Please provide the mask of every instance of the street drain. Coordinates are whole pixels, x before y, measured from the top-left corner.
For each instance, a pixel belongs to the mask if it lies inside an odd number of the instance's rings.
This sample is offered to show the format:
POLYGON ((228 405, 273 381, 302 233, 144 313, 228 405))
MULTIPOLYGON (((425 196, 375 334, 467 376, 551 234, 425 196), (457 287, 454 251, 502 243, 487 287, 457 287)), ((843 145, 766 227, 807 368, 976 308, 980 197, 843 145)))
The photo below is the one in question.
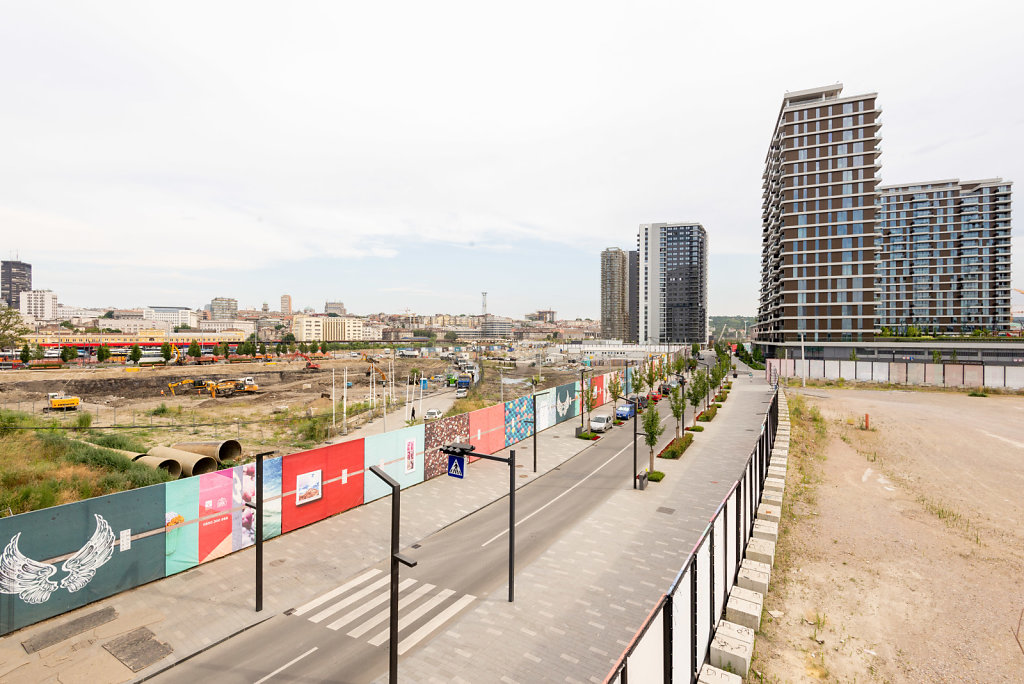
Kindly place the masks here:
POLYGON ((674 513, 676 509, 664 507, 659 507, 658 509, 657 507, 657 512, 670 515, 674 513))

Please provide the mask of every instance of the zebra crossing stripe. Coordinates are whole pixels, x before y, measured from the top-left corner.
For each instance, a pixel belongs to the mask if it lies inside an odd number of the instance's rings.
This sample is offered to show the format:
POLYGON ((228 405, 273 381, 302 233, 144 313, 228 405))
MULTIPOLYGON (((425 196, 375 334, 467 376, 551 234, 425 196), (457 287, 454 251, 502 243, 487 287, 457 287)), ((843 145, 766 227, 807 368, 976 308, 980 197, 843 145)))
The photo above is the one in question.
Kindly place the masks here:
MULTIPOLYGON (((327 625, 327 629, 337 630, 344 625, 358 618, 378 605, 388 600, 391 592, 387 591, 373 597, 366 602, 335 621, 327 625)), ((399 584, 399 591, 402 591, 418 581, 410 578, 405 580, 399 584)))
MULTIPOLYGON (((381 623, 389 617, 390 609, 386 609, 381 611, 348 633, 348 636, 355 638, 361 637, 375 626, 381 623)), ((428 592, 436 587, 430 584, 424 584, 408 595, 400 599, 399 604, 399 610, 402 610, 428 592)))
MULTIPOLYGON (((445 589, 430 599, 400 618, 399 623, 399 630, 401 630, 455 593, 454 590, 445 589)), ((389 635, 389 630, 385 629, 376 635, 369 643, 375 646, 379 646, 387 640, 389 635)))
POLYGON ((471 595, 464 595, 458 600, 444 611, 436 616, 405 639, 399 642, 398 652, 400 656, 414 646, 426 636, 445 623, 476 598, 471 595))
POLYGON ((334 614, 383 586, 390 581, 390 577, 386 576, 354 593, 348 597, 318 613, 309 619, 311 622, 318 623, 334 614))
POLYGON ((294 611, 293 615, 300 616, 350 589, 362 583, 368 579, 382 572, 376 569, 372 569, 358 577, 303 605, 294 611))

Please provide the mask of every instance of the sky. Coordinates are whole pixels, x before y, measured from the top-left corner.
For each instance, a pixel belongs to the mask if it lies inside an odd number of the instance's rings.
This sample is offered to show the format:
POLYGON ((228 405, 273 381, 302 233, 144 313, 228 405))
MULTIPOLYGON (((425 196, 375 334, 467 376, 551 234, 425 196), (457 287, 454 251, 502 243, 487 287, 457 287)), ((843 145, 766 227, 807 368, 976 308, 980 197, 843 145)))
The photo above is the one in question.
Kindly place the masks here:
MULTIPOLYGON (((342 300, 350 312, 480 313, 482 291, 488 291, 488 312, 517 317, 540 308, 554 308, 562 318, 600 318, 600 252, 607 247, 634 248, 639 223, 699 220, 709 232, 709 309, 712 316, 756 314, 761 244, 761 173, 784 92, 842 82, 848 95, 876 91, 882 112, 882 183, 995 177, 1024 182, 1024 3, 862 2, 831 7, 828 3, 538 2, 301 2, 0 2, 0 235, 0 256, 32 263, 34 288, 54 290, 62 303, 85 306, 204 305, 217 296, 235 297, 242 307, 277 306, 286 292, 298 308, 342 300)), ((1014 229, 1013 286, 1024 288, 1021 228, 1014 229)))

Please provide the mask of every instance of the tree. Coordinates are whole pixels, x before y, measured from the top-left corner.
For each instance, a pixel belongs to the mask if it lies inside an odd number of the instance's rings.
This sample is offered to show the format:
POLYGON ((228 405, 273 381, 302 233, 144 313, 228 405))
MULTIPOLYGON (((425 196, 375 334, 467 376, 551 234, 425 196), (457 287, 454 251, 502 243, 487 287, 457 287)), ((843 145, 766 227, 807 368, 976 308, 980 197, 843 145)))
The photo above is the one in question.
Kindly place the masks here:
POLYGON ((693 375, 688 389, 686 395, 689 402, 694 408, 694 425, 696 425, 697 410, 704 398, 707 386, 707 377, 705 371, 699 371, 693 375))
POLYGON ((453 331, 448 331, 444 336, 445 341, 453 342, 458 339, 458 334, 453 331))
POLYGON ((694 357, 698 356, 700 351, 700 345, 697 343, 693 343, 691 346, 691 356, 694 357))
POLYGON ((589 421, 590 415, 596 404, 596 394, 592 379, 585 383, 585 388, 583 392, 583 406, 587 416, 587 423, 589 428, 589 421))
POLYGON ((202 354, 200 346, 197 341, 198 340, 193 339, 190 343, 187 351, 187 355, 191 357, 197 358, 201 356, 202 354))
POLYGON ((672 365, 672 370, 673 374, 679 376, 683 375, 685 371, 687 366, 686 361, 683 357, 679 356, 674 361, 672 365))
POLYGON ((651 391, 654 391, 658 376, 656 369, 654 367, 653 360, 644 366, 643 375, 644 381, 647 387, 649 387, 651 391))
POLYGON ((294 344, 296 341, 295 335, 289 332, 282 336, 281 341, 286 344, 294 344))
POLYGON ((950 359, 953 364, 958 363, 958 354, 956 349, 955 349, 951 352, 950 359))
POLYGON ((111 356, 111 352, 109 346, 105 344, 101 344, 97 350, 97 360, 102 363, 107 361, 111 356))
POLYGON ((113 319, 114 315, 112 314, 114 314, 113 310, 107 310, 101 317, 105 319, 113 319))
POLYGON ((60 357, 62 361, 69 362, 73 360, 78 358, 78 351, 76 347, 72 345, 66 346, 61 349, 60 357))
POLYGON ((75 326, 72 322, 68 321, 62 321, 59 325, 60 327, 71 330, 75 330, 75 326))
POLYGON ((24 325, 23 320, 17 309, 4 307, 0 307, 0 349, 5 349, 17 347, 23 341, 23 337, 31 331, 28 327, 24 325))
POLYGON ((298 348, 301 353, 305 353, 308 352, 308 348, 306 343, 304 342, 300 342, 298 346, 298 348))
POLYGON ((663 434, 665 428, 661 424, 661 418, 656 407, 652 402, 644 413, 642 426, 645 444, 649 447, 650 453, 650 464, 649 471, 655 471, 654 458, 654 448, 657 443, 658 438, 663 434))
POLYGON ((851 349, 849 360, 852 361, 856 362, 858 359, 855 349, 851 349))
POLYGON ((641 367, 632 369, 635 371, 631 375, 632 383, 631 381, 633 392, 639 396, 643 394, 646 386, 646 381, 642 366, 641 367))
POLYGON ((267 348, 265 342, 261 341, 259 344, 259 354, 265 356, 267 353, 267 348))
POLYGON ((165 362, 169 361, 173 354, 171 346, 169 342, 165 342, 161 344, 160 352, 165 362))
POLYGON ((275 352, 278 356, 282 355, 284 348, 284 347, 283 343, 279 342, 278 341, 275 348, 275 352))
POLYGON ((613 399, 613 410, 617 408, 617 402, 622 396, 623 389, 622 384, 617 373, 611 377, 612 378, 608 385, 607 389, 613 399))
POLYGON ((931 351, 932 359, 933 364, 939 364, 942 360, 942 356, 940 351, 936 349, 931 351))
POLYGON ((26 342, 21 351, 20 356, 21 362, 27 365, 31 358, 31 351, 28 344, 26 342))
POLYGON ((45 358, 45 352, 40 344, 37 343, 32 349, 32 360, 41 360, 45 358))
POLYGON ((676 437, 682 436, 681 425, 681 421, 684 416, 686 401, 681 389, 678 385, 672 389, 670 396, 670 406, 673 416, 677 420, 676 437))
POLYGON ((142 351, 138 344, 134 344, 131 349, 129 357, 131 361, 137 364, 142 357, 142 351))

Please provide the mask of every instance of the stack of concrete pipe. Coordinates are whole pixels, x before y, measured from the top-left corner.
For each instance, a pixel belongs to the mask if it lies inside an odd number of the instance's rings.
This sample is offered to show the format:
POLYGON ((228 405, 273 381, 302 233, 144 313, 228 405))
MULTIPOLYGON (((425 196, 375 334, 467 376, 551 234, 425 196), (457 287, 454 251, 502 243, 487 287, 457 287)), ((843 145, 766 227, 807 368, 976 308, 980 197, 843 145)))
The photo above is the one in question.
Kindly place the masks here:
POLYGON ((237 440, 225 440, 221 441, 193 442, 178 443, 170 447, 154 447, 144 454, 134 454, 123 452, 134 461, 141 463, 155 469, 163 469, 174 477, 187 477, 216 471, 224 460, 233 460, 241 457, 241 446, 237 440))

